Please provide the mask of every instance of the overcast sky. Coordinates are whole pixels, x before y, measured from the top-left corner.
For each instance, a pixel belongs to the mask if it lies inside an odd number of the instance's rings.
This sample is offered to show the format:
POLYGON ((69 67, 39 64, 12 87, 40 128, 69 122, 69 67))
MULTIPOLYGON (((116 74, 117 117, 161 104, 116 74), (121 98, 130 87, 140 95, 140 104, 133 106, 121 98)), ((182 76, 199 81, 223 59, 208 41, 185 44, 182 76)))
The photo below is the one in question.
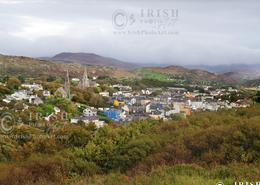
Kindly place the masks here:
MULTIPOLYGON (((0 0, 0 53, 12 55, 22 55, 34 57, 51 56, 61 52, 87 52, 115 58, 129 62, 152 63, 183 64, 223 64, 246 63, 260 63, 260 0, 247 0, 241 1, 229 0, 201 0, 197 1, 189 0, 166 1, 130 0, 123 0, 119 1, 111 0, 92 1, 82 0, 0 0), (141 10, 145 14, 143 18, 149 18, 148 13, 151 9, 153 11, 174 10, 178 10, 177 20, 174 20, 174 25, 163 27, 163 28, 140 23, 141 19, 140 14, 141 10), (162 31, 171 32, 168 34, 139 34, 135 32, 140 30, 151 31, 162 31), (126 23, 127 25, 121 29, 115 26, 115 22, 119 25, 126 23), (118 10, 122 12, 125 14, 117 14, 118 10)), ((165 15, 160 14, 157 18, 151 17, 153 20, 165 22, 165 15)))

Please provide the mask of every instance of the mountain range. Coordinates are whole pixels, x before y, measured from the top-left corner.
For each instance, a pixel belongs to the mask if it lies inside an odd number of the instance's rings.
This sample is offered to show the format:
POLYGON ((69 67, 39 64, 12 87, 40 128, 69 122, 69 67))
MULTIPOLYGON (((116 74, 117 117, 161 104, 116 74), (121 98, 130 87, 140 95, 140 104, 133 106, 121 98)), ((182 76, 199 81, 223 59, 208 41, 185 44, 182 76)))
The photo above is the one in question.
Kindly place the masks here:
POLYGON ((151 78, 168 79, 172 78, 179 79, 184 79, 194 83, 204 81, 214 81, 232 84, 243 83, 248 84, 257 85, 260 80, 260 71, 257 66, 253 67, 242 65, 231 65, 225 69, 224 66, 216 66, 216 70, 211 66, 184 66, 186 67, 172 65, 165 67, 146 67, 139 65, 121 61, 113 58, 106 57, 91 53, 74 53, 64 52, 51 57, 32 58, 21 56, 12 56, 0 55, 0 65, 4 66, 0 71, 4 69, 7 73, 16 75, 19 74, 23 74, 35 76, 44 75, 64 75, 65 70, 69 69, 72 76, 80 76, 84 69, 82 65, 87 66, 90 76, 109 76, 117 78, 127 77, 134 78, 151 78))
MULTIPOLYGON (((141 67, 156 66, 153 64, 138 64, 127 62, 121 61, 117 59, 102 56, 92 53, 79 53, 63 52, 56 55, 52 57, 45 57, 39 58, 45 60, 58 61, 64 63, 76 63, 88 65, 96 65, 114 67, 123 69, 130 70, 136 69, 141 67)), ((260 64, 229 64, 225 65, 187 65, 183 67, 194 70, 203 70, 208 71, 213 73, 224 74, 234 79, 239 81, 252 80, 260 77, 260 64)), ((170 66, 172 65, 167 65, 162 62, 157 65, 161 67, 164 66, 170 66)))
POLYGON ((225 75, 237 80, 242 81, 253 80, 259 78, 260 78, 260 64, 228 64, 226 65, 191 65, 185 66, 185 67, 193 69, 203 69, 211 72, 225 74, 225 75))
POLYGON ((60 53, 52 57, 41 57, 40 59, 46 60, 57 61, 67 63, 76 63, 88 65, 95 65, 106 66, 110 66, 118 68, 126 69, 131 70, 140 67, 139 65, 131 63, 125 62, 112 58, 108 57, 104 57, 93 53, 80 53, 62 52, 64 53, 60 53))

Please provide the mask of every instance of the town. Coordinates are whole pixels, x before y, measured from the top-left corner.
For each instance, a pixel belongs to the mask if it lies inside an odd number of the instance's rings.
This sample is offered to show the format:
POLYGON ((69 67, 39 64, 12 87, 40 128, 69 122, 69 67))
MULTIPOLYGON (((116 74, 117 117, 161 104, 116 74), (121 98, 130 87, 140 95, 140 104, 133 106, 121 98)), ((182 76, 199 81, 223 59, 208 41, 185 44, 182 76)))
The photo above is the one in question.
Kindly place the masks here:
MULTIPOLYGON (((218 88, 211 86, 205 86, 189 85, 189 87, 149 87, 139 90, 134 90, 131 86, 120 84, 111 84, 107 87, 111 90, 107 90, 95 92, 97 96, 104 98, 106 102, 106 106, 99 107, 73 101, 78 97, 71 92, 71 85, 75 86, 83 91, 88 91, 89 88, 97 88, 101 86, 96 80, 98 77, 89 78, 86 67, 84 73, 81 79, 77 78, 71 78, 68 69, 66 73, 63 86, 51 90, 39 83, 31 81, 30 83, 26 82, 20 84, 12 94, 5 95, 2 100, 0 109, 2 112, 6 110, 16 112, 23 112, 27 110, 30 119, 19 121, 26 124, 34 117, 48 123, 52 120, 64 120, 72 124, 84 123, 85 124, 94 123, 98 129, 110 121, 121 124, 127 123, 133 121, 147 119, 163 120, 184 118, 190 115, 194 112, 201 111, 216 111, 220 109, 227 109, 243 107, 248 107, 252 102, 241 95, 240 90, 233 87, 222 88, 218 88), (57 105, 53 103, 50 107, 50 102, 54 102, 58 100, 65 101, 74 106, 77 111, 72 111, 64 109, 64 104, 57 105), (28 111, 32 105, 36 107, 41 107, 48 111, 34 111, 37 116, 28 111), (19 101, 20 106, 16 106, 19 101)), ((4 87, 8 85, 2 82, 0 85, 4 87)))

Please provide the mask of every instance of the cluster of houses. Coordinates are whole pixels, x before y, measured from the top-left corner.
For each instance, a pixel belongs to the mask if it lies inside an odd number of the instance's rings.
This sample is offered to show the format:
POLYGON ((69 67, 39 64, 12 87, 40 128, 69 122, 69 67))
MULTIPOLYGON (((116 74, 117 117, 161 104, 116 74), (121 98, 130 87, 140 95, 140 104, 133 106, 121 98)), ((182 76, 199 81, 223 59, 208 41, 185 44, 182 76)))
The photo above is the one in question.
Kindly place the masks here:
POLYGON ((127 86, 119 85, 114 86, 119 90, 110 97, 108 93, 102 92, 99 94, 103 96, 109 97, 111 104, 113 103, 112 107, 104 109, 104 114, 111 119, 115 121, 121 122, 125 122, 149 118, 166 120, 170 118, 176 114, 180 114, 184 116, 190 115, 196 111, 216 111, 223 108, 229 109, 231 108, 246 107, 250 106, 250 102, 246 100, 241 99, 236 102, 230 102, 226 100, 222 100, 220 97, 226 95, 228 95, 233 92, 238 93, 238 90, 230 87, 229 89, 215 89, 208 86, 204 86, 203 89, 208 93, 201 93, 197 90, 194 90, 191 92, 184 88, 178 88, 170 87, 165 89, 159 88, 150 88, 144 89, 140 91, 133 91, 131 87, 127 86))
POLYGON ((10 95, 8 95, 3 99, 3 103, 4 102, 8 104, 12 101, 17 101, 28 100, 30 104, 33 104, 38 105, 43 104, 43 100, 36 94, 33 92, 39 91, 43 91, 43 96, 46 97, 50 96, 50 92, 46 90, 43 90, 43 89, 42 85, 33 83, 35 84, 23 84, 21 85, 22 89, 23 90, 19 90, 10 95))
MULTIPOLYGON (((85 105, 81 114, 70 119, 70 123, 77 124, 81 122, 86 124, 93 123, 98 127, 104 126, 105 122, 101 120, 98 111, 108 118, 116 122, 125 123, 135 120, 139 120, 149 118, 166 120, 177 114, 181 114, 183 116, 191 115, 195 111, 216 111, 222 108, 246 107, 250 105, 250 103, 242 99, 236 102, 230 102, 226 100, 222 100, 220 97, 224 95, 228 95, 231 93, 236 93, 239 91, 233 88, 225 89, 217 89, 206 86, 202 88, 208 93, 202 93, 194 88, 194 90, 188 90, 185 88, 176 88, 172 87, 166 88, 149 88, 138 91, 134 91, 131 87, 119 84, 117 84, 110 87, 114 88, 115 92, 111 94, 105 91, 98 93, 102 96, 107 98, 111 106, 106 108, 96 108, 85 105)), ((7 94, 3 101, 8 104, 12 101, 27 101, 29 104, 40 105, 44 103, 44 99, 49 97, 51 95, 50 91, 43 89, 42 85, 33 83, 34 84, 22 84, 21 89, 8 96, 7 94), (38 95, 41 91, 43 100, 38 95)), ((68 87, 63 88, 65 89, 59 88, 55 93, 59 92, 64 94, 64 98, 68 97, 69 91, 68 87)), ((60 113, 60 109, 55 106, 55 112, 45 117, 45 121, 50 121, 53 115, 60 113)), ((85 81, 85 85, 89 83, 85 81)))

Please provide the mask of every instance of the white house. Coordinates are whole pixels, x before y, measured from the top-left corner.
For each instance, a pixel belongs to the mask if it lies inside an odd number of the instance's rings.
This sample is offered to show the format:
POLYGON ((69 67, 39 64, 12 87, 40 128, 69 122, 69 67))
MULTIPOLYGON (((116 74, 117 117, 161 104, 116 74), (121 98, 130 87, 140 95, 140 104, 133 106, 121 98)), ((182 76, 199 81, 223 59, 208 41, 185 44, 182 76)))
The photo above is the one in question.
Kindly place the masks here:
POLYGON ((121 109, 126 112, 129 112, 130 111, 128 106, 126 105, 124 105, 121 109))
POLYGON ((44 90, 42 94, 43 94, 44 97, 49 97, 51 95, 50 91, 46 90, 44 90))
POLYGON ((105 123, 104 121, 101 121, 97 118, 99 117, 93 116, 91 117, 76 117, 71 119, 71 123, 76 124, 80 121, 82 121, 86 124, 93 123, 95 124, 97 128, 99 128, 103 127, 105 123))
POLYGON ((76 83, 80 82, 80 79, 78 78, 72 78, 71 81, 76 83))
POLYGON ((27 91, 25 90, 22 90, 18 91, 12 94, 9 98, 10 99, 18 101, 23 100, 28 100, 30 96, 29 96, 27 91))
POLYGON ((43 90, 43 89, 42 85, 34 83, 32 84, 22 84, 21 87, 28 88, 28 89, 38 91, 43 90))
POLYGON ((133 96, 131 92, 123 92, 123 95, 126 97, 132 97, 133 96))
POLYGON ((164 113, 166 114, 164 115, 169 116, 173 114, 176 114, 181 112, 181 104, 179 103, 174 103, 174 109, 169 110, 164 113))
POLYGON ((146 113, 151 113, 151 103, 147 103, 147 106, 146 104, 145 109, 146 113))
POLYGON ((97 116, 97 109, 93 108, 95 107, 89 107, 91 108, 87 108, 83 110, 83 112, 84 116, 88 117, 97 116))
POLYGON ((131 98, 130 103, 128 104, 132 105, 136 104, 137 101, 136 98, 131 98))
POLYGON ((55 114, 57 114, 61 112, 60 108, 56 107, 54 107, 55 114))
POLYGON ((147 95, 151 95, 152 93, 153 92, 147 89, 146 90, 142 90, 142 94, 147 95))
POLYGON ((105 91, 103 92, 101 92, 98 94, 104 97, 109 97, 109 92, 105 91))
POLYGON ((36 97, 33 102, 36 106, 37 105, 43 104, 43 101, 40 99, 42 98, 36 97))

